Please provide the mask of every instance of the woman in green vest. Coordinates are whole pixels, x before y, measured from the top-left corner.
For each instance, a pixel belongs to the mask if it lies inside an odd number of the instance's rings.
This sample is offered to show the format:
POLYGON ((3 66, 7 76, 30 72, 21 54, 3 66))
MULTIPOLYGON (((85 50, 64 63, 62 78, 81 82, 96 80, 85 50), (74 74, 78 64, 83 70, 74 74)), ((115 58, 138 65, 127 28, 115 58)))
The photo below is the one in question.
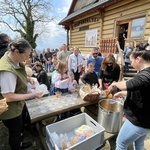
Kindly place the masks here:
POLYGON ((23 109, 25 104, 25 100, 31 98, 38 98, 42 97, 42 92, 34 93, 27 93, 27 82, 31 82, 33 84, 34 81, 30 78, 27 78, 27 76, 23 62, 27 59, 28 59, 32 49, 30 45, 27 41, 23 39, 19 39, 14 41, 9 44, 8 48, 8 52, 6 52, 4 56, 0 59, 0 100, 4 98, 6 98, 6 99, 8 106, 8 110, 0 114, 0 120, 2 120, 3 124, 8 128, 9 132, 9 142, 11 149, 12 150, 20 150, 21 148, 25 148, 32 145, 31 144, 30 142, 24 143, 22 141, 22 136, 21 136, 23 129, 23 109))

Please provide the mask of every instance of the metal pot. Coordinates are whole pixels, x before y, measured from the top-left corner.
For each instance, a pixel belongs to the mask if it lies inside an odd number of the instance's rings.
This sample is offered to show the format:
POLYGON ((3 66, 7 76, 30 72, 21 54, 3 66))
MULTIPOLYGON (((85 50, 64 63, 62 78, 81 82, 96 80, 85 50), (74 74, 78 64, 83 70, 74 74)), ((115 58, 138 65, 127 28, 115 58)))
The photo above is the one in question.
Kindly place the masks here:
POLYGON ((123 111, 123 107, 122 103, 119 102, 115 100, 111 99, 102 99, 104 100, 100 100, 98 104, 99 108, 98 113, 98 123, 102 125, 105 129, 106 132, 115 133, 119 132, 120 128, 122 124, 123 111))

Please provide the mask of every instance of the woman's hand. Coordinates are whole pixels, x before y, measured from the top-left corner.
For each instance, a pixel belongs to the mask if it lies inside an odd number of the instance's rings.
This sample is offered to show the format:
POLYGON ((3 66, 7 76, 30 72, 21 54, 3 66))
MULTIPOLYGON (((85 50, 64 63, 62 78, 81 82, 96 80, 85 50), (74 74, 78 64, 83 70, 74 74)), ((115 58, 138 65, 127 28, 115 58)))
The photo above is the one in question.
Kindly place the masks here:
POLYGON ((36 92, 38 93, 34 93, 34 98, 41 98, 43 96, 43 92, 36 92))
POLYGON ((122 98, 127 95, 127 91, 121 91, 114 94, 114 99, 122 98))
POLYGON ((71 80, 72 79, 68 78, 64 80, 67 82, 71 82, 71 80))
POLYGON ((28 83, 29 81, 33 86, 35 83, 35 79, 31 77, 29 77, 28 79, 28 83))
POLYGON ((116 86, 116 82, 113 82, 108 88, 108 90, 107 88, 108 92, 114 91, 117 87, 116 86))
POLYGON ((98 88, 101 90, 104 88, 100 85, 98 88))

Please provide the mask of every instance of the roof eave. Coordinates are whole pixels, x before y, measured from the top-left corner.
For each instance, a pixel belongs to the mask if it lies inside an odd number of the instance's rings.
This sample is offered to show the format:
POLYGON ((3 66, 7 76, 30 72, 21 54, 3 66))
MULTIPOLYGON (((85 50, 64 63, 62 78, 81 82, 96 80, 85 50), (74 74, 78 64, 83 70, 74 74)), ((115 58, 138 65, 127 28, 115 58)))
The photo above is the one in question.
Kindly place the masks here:
POLYGON ((115 1, 113 0, 104 0, 102 3, 101 1, 94 4, 91 5, 93 6, 90 5, 81 9, 74 12, 67 16, 58 23, 60 25, 64 25, 64 26, 69 22, 77 17, 80 17, 78 16, 82 15, 90 10, 98 8, 100 8, 100 6, 103 7, 103 5, 108 3, 112 1, 115 1))

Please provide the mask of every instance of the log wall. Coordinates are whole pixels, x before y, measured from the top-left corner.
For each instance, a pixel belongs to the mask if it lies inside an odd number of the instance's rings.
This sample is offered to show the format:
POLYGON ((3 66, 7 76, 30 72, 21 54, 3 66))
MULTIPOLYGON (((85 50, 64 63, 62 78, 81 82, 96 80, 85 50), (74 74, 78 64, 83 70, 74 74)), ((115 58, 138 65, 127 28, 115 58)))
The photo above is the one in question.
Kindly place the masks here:
MULTIPOLYGON (((100 20, 97 22, 88 22, 83 24, 85 25, 81 25, 71 29, 70 32, 70 47, 75 47, 73 46, 79 47, 82 52, 85 53, 90 53, 90 52, 92 48, 90 47, 85 47, 85 35, 87 30, 96 29, 98 30, 97 37, 97 46, 99 46, 101 37, 102 38, 116 38, 117 36, 116 31, 117 33, 117 27, 116 29, 117 23, 117 22, 126 20, 130 19, 139 18, 145 16, 146 18, 146 23, 145 27, 144 36, 140 38, 139 38, 135 40, 140 41, 144 42, 147 41, 149 36, 150 36, 150 0, 123 0, 109 6, 105 7, 103 11, 103 15, 102 16, 100 11, 99 13, 100 10, 95 10, 94 12, 92 11, 81 17, 80 17, 72 22, 71 25, 79 21, 93 16, 98 15, 100 16, 100 20), (89 29, 81 31, 79 31, 79 28, 83 26, 86 26, 89 25, 89 29)), ((134 40, 136 39, 130 38, 132 39, 127 39, 130 40, 134 40)))

